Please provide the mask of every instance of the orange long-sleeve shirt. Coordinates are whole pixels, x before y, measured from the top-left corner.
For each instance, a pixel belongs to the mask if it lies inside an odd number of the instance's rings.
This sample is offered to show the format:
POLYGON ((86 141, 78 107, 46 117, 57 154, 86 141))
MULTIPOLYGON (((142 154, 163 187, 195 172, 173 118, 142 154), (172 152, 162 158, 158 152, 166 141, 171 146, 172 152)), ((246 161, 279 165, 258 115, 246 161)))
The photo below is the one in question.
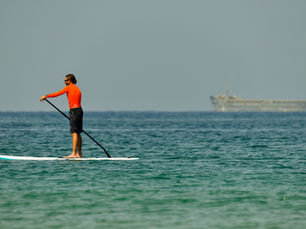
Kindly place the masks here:
POLYGON ((79 88, 74 84, 70 83, 72 84, 68 85, 61 90, 57 92, 50 94, 46 95, 46 98, 55 97, 56 97, 65 93, 67 93, 67 96, 70 110, 71 109, 81 107, 81 92, 79 88))

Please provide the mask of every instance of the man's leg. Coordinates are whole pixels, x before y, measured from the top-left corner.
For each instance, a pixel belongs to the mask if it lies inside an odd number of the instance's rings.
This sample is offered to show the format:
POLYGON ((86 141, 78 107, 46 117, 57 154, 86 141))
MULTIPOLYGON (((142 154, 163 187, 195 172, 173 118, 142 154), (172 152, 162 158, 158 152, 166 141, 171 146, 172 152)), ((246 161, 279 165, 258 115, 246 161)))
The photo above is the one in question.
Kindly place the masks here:
POLYGON ((78 152, 78 156, 81 157, 82 157, 82 138, 80 133, 77 133, 78 139, 77 144, 78 152))
POLYGON ((72 137, 72 151, 71 155, 70 155, 65 158, 81 158, 82 156, 82 141, 81 134, 79 133, 71 133, 72 137))
POLYGON ((72 155, 76 155, 77 153, 78 139, 77 133, 73 133, 71 134, 72 136, 72 155))

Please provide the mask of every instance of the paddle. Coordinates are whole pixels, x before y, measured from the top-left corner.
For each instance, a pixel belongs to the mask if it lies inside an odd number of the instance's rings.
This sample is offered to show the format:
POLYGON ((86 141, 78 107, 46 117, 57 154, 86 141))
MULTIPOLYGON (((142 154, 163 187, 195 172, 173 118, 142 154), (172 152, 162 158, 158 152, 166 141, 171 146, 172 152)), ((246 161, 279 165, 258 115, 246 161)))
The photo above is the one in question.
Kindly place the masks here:
MULTIPOLYGON (((81 131, 85 134, 92 140, 101 148, 102 148, 105 153, 109 159, 110 158, 111 158, 110 154, 107 152, 105 148, 92 137, 84 130, 81 131)), ((48 100, 46 98, 45 101, 46 101, 53 107, 58 111, 69 120, 71 119, 64 113, 53 104, 48 100)))

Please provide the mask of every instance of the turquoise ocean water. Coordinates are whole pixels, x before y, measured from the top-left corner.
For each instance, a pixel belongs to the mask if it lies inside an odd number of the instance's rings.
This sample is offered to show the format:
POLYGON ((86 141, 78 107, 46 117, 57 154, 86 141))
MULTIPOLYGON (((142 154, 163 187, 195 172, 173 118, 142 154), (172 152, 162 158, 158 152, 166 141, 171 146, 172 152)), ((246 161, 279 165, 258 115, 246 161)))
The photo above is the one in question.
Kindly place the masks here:
MULTIPOLYGON (((81 162, 61 161, 10 161, 0 160, 0 228, 129 228, 142 229, 165 228, 169 229, 186 228, 306 228, 306 113, 235 113, 187 112, 86 112, 84 118, 84 129, 105 147, 113 157, 139 157, 139 161, 85 161, 81 162)), ((15 113, 1 112, 0 117, 0 154, 35 156, 65 156, 71 152, 71 141, 67 120, 57 112, 19 112, 15 113)), ((83 136, 83 153, 85 157, 105 157, 104 152, 85 136, 83 136)))

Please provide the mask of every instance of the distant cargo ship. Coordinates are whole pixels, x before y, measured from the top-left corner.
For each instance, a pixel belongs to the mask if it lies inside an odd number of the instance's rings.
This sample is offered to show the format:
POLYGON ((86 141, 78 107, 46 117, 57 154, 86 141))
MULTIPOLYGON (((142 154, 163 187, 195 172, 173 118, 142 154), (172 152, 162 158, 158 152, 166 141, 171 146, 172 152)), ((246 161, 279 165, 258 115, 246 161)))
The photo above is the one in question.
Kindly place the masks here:
POLYGON ((230 111, 260 111, 283 112, 287 112, 306 111, 306 101, 299 100, 247 100, 240 98, 236 96, 221 95, 219 96, 211 96, 210 98, 216 112, 217 111, 221 111, 225 112, 230 111))

